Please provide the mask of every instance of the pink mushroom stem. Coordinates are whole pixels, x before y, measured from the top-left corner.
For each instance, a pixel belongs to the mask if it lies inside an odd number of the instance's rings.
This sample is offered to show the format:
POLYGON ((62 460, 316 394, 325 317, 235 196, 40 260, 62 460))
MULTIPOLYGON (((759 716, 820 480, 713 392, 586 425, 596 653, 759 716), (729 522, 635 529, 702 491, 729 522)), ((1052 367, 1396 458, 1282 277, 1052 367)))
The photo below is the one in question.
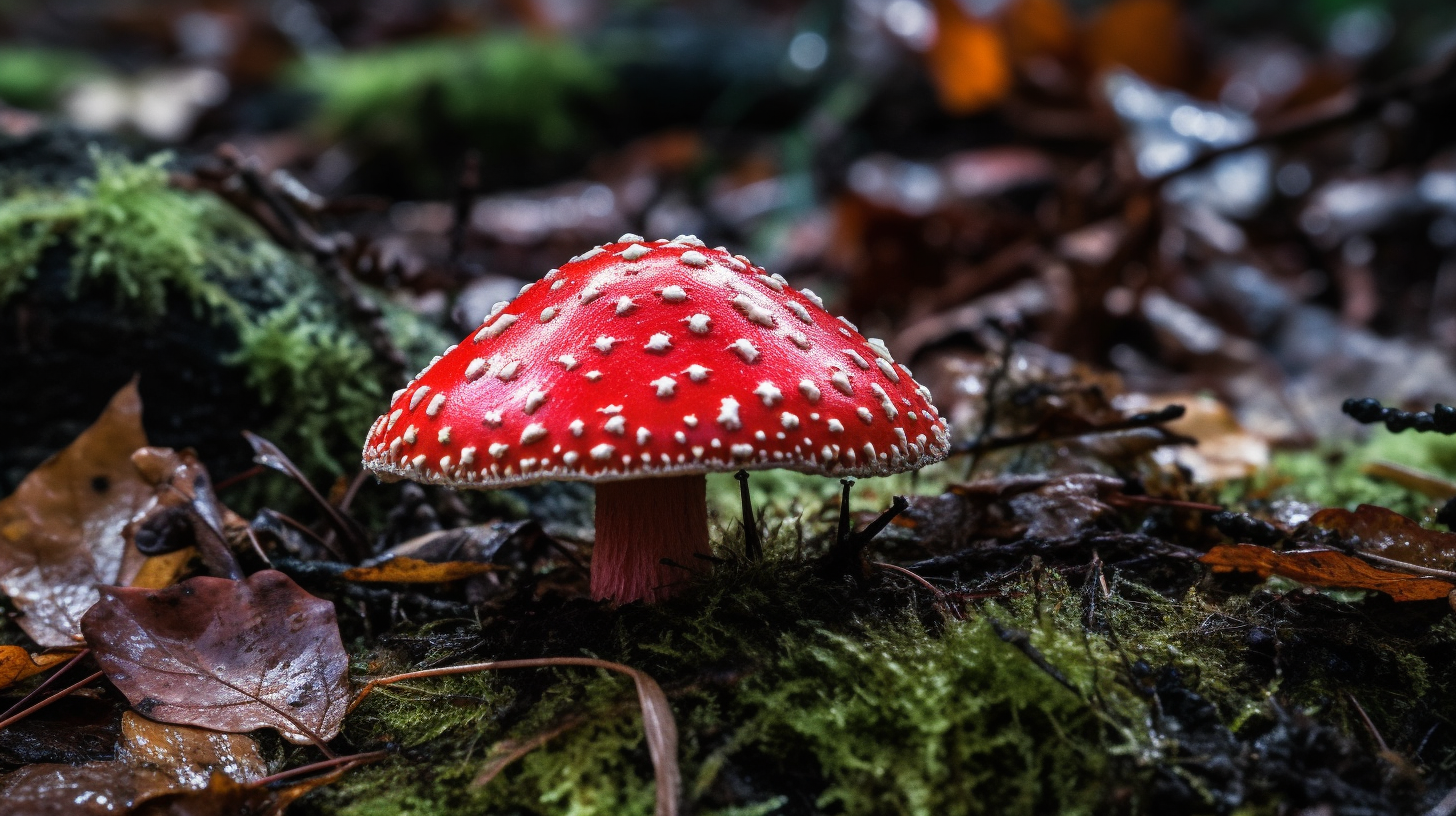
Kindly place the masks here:
POLYGON ((694 555, 710 555, 706 508, 706 477, 693 475, 601 482, 596 487, 596 539, 592 555, 591 589, 594 599, 628 603, 641 600, 654 602, 667 598, 685 586, 690 574, 682 567, 693 568, 701 563, 694 555), (660 563, 664 558, 682 566, 671 566, 660 563))

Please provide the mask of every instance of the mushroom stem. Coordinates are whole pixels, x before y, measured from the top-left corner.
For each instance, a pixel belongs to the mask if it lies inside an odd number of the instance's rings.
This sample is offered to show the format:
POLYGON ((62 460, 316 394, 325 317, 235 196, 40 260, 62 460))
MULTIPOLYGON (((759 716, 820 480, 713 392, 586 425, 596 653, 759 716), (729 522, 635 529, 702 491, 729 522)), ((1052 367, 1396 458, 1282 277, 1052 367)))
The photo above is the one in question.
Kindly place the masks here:
POLYGON ((710 555, 706 509, 706 479, 703 474, 598 483, 596 490, 596 539, 592 554, 591 585, 594 600, 610 599, 620 604, 638 601, 656 602, 674 594, 686 581, 683 571, 661 563, 664 558, 679 564, 692 564, 698 555, 710 555))

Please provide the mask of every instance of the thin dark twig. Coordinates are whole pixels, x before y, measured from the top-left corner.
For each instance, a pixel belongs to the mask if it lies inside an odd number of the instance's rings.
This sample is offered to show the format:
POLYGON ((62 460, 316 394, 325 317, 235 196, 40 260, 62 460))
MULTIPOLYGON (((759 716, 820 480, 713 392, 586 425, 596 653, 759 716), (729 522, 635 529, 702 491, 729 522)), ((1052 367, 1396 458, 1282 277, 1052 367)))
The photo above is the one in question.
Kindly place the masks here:
POLYGON ((253 781, 252 785, 258 787, 266 786, 281 781, 342 765, 366 764, 384 759, 390 756, 393 752, 389 750, 380 750, 371 752, 332 758, 284 771, 253 781))
POLYGON ((338 505, 338 511, 346 513, 354 500, 362 486, 372 474, 369 471, 361 469, 350 483, 338 505))
POLYGON ((742 508, 742 524, 744 532, 744 539, 745 555, 748 560, 756 562, 762 560, 762 550, 752 505, 749 487, 749 473, 745 470, 740 470, 735 474, 735 478, 739 483, 742 508))
POLYGON ((261 465, 255 465, 243 471, 216 483, 213 488, 217 491, 222 491, 262 474, 269 470, 261 465))
POLYGON ((969 478, 978 464, 983 451, 980 447, 990 434, 995 424, 997 404, 995 398, 997 389, 1008 373, 1016 339, 1001 327, 999 323, 989 322, 988 327, 998 330, 1003 335, 1003 346, 998 364, 987 377, 985 392, 985 413, 976 437, 972 440, 968 449, 972 454, 967 463, 965 477, 969 478))
MULTIPOLYGON (((1158 426, 1184 416, 1185 408, 1181 405, 1169 405, 1159 411, 1140 413, 1120 420, 1062 432, 1048 434, 1035 430, 1024 434, 988 439, 981 442, 969 441, 956 446, 952 450, 953 454, 978 454, 1001 449, 1062 440, 1097 434, 1103 434, 1158 426)), ((1163 430, 1167 437, 1165 444, 1196 444, 1196 440, 1163 430)))
POLYGON ((0 731, 24 719, 34 713, 60 700, 88 684, 104 676, 104 672, 98 671, 56 693, 5 719, 0 721, 0 731))
POLYGON ((841 505, 835 541, 836 546, 840 546, 847 540, 850 529, 850 499, 851 489, 854 483, 853 479, 845 478, 840 480, 842 485, 841 505))
POLYGON ((76 664, 90 653, 90 649, 86 648, 79 652, 43 681, 24 697, 0 715, 0 719, 8 718, 17 711, 21 709, 38 696, 76 664))
POLYGON ((903 567, 883 562, 871 562, 875 567, 892 571, 905 576, 929 591, 935 596, 937 603, 943 606, 957 621, 964 621, 965 617, 957 604, 953 602, 949 595, 921 576, 903 567))
POLYGON ((1030 641, 1030 633, 1017 629, 1008 628, 994 618, 990 618, 989 622, 1000 639, 1014 646, 1025 655, 1041 670, 1080 699, 1083 695, 1060 670, 1050 663, 1030 641))
POLYGON ((1352 693, 1347 692, 1346 695, 1356 710, 1360 718, 1379 748, 1382 753, 1388 753, 1391 751, 1382 736, 1364 709, 1352 693))

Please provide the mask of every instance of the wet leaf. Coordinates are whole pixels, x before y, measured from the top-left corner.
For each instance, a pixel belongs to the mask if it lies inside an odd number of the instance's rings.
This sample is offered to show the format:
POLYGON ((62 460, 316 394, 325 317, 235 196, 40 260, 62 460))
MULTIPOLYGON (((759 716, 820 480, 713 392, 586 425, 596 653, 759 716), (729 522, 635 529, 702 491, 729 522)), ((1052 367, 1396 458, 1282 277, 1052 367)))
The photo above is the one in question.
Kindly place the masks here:
POLYGON ((48 652, 33 656, 24 647, 13 645, 0 646, 0 689, 4 689, 14 683, 44 671, 73 657, 75 652, 48 652))
POLYGON ((1337 533, 1359 549, 1406 563, 1440 569, 1450 569, 1456 562, 1456 533, 1428 530, 1415 521, 1383 507, 1361 504, 1354 512, 1338 508, 1327 508, 1319 511, 1310 518, 1311 525, 1337 533))
POLYGON ((101 668, 138 711, 153 719, 237 732, 273 727, 294 743, 323 743, 337 734, 348 702, 347 664, 332 604, 308 594, 282 573, 266 569, 240 581, 198 576, 165 589, 107 588, 83 622, 83 630, 101 668))
POLYGON ((1262 577, 1277 575, 1314 586, 1374 590, 1386 593, 1396 601, 1410 601, 1444 599, 1456 586, 1440 579, 1378 569, 1355 557, 1331 550, 1306 550, 1279 552, 1249 544, 1217 545, 1199 559, 1216 572, 1244 571, 1257 573, 1262 577))
POLYGON ((462 579, 503 569, 500 565, 459 561, 436 563, 408 557, 397 556, 366 566, 355 567, 345 571, 342 576, 348 580, 359 582, 433 583, 462 579))
POLYGON ((250 784, 242 784, 222 773, 214 773, 206 788, 173 792, 148 800, 132 811, 133 816, 279 816, 296 800, 310 791, 339 778, 347 769, 341 770, 278 790, 250 784))
MULTIPOLYGON (((161 557, 194 545, 211 574, 227 577, 242 577, 236 562, 230 551, 231 544, 245 542, 248 528, 247 522, 222 504, 213 492, 210 476, 193 451, 146 446, 133 453, 132 460, 137 469, 154 489, 154 497, 125 530, 126 539, 139 551, 150 556, 161 557)), ((179 568, 186 563, 175 558, 152 567, 147 574, 149 585, 163 579, 167 566, 179 568)))
POLYGON ((79 640, 80 619, 97 598, 97 585, 127 583, 139 567, 143 557, 125 546, 122 530, 153 492, 140 477, 129 456, 147 443, 141 424, 142 407, 135 380, 117 392, 96 422, 67 447, 29 474, 14 494, 0 501, 0 588, 25 615, 17 621, 32 639, 46 647, 72 646, 79 640))
POLYGON ((1151 411, 1170 404, 1184 405, 1184 416, 1167 423, 1165 427, 1171 432, 1197 441, 1197 445, 1164 447, 1153 457, 1162 464, 1174 464, 1188 469, 1196 482, 1209 483, 1249 477, 1268 466, 1271 447, 1268 439, 1243 427, 1227 405, 1212 396, 1189 393, 1156 394, 1121 394, 1116 401, 1117 406, 1128 411, 1151 411))
POLYGON ((6 802, 6 816, 83 816, 129 812, 135 803, 191 789, 206 788, 219 777, 235 784, 261 778, 267 771, 256 743, 248 736, 223 734, 204 729, 153 723, 129 711, 124 717, 115 760, 80 764, 31 764, 0 778, 0 798, 6 802))

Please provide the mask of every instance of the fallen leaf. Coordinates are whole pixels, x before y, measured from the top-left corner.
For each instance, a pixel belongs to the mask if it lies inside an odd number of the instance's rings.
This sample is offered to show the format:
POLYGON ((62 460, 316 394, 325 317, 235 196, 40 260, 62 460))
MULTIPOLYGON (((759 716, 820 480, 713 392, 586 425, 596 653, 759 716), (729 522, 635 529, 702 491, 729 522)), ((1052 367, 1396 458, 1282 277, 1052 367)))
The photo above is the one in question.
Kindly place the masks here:
POLYGON ((1168 431, 1198 441, 1196 446, 1162 447, 1153 457, 1161 464, 1181 466, 1191 473, 1195 482, 1210 483, 1249 477, 1265 469, 1269 463, 1270 445, 1268 439, 1243 427, 1228 406, 1214 397, 1200 394, 1178 393, 1153 395, 1125 394, 1114 399, 1115 406, 1130 412, 1154 410, 1168 404, 1180 404, 1186 408, 1183 416, 1164 425, 1168 431))
POLYGON ((76 652, 57 651, 32 656, 26 648, 14 645, 0 646, 0 689, 4 689, 14 683, 27 678, 72 658, 76 652))
POLYGON ((972 114, 998 103, 1007 93, 1011 84, 1011 70, 1000 34, 993 23, 968 17, 954 2, 937 3, 938 37, 925 56, 943 108, 954 116, 972 114))
POLYGON ((350 568, 342 574, 345 579, 358 582, 435 583, 461 579, 503 569, 500 565, 460 561, 436 563, 408 557, 396 556, 371 565, 350 568))
POLYGON ((154 723, 128 711, 122 719, 122 732, 116 747, 116 760, 81 764, 30 764, 0 778, 0 799, 6 803, 6 816, 81 816, 128 813, 135 804, 160 796, 208 786, 219 776, 235 784, 262 778, 267 770, 255 741, 244 735, 222 734, 204 729, 154 723))
POLYGON ((1361 550, 1406 563, 1440 569, 1449 569, 1456 564, 1456 533, 1428 530, 1415 521, 1383 507, 1361 504, 1354 512, 1338 508, 1326 508, 1315 513, 1308 522, 1313 526, 1334 532, 1361 550))
POLYGON ((200 576, 160 590, 108 587, 81 624, 96 660, 109 679, 141 713, 153 719, 235 732, 274 727, 292 742, 322 744, 337 734, 349 701, 347 678, 348 657, 343 648, 333 605, 308 594, 282 573, 266 569, 239 581, 200 576))
POLYGON ((73 646, 79 639, 81 618, 98 597, 97 586, 128 582, 140 566, 142 556, 126 547, 121 531, 152 494, 152 490, 140 477, 129 456, 147 442, 141 423, 142 407, 135 380, 117 392, 97 421, 63 450, 29 473, 14 494, 0 501, 0 588, 24 614, 17 622, 35 642, 48 647, 73 646))
POLYGON ((1069 57, 1076 44, 1076 20, 1061 0, 1015 0, 1007 6, 1002 18, 1008 49, 1018 61, 1044 55, 1069 57))
POLYGON ((214 774, 221 773, 237 781, 244 782, 267 776, 267 765, 255 740, 245 734, 225 733, 209 729, 155 722, 133 712, 123 714, 116 761, 125 763, 138 773, 151 772, 165 779, 169 788, 205 788, 214 774))
POLYGON ((145 801, 132 811, 132 816, 280 816, 296 800, 313 789, 337 780, 348 768, 341 768, 337 771, 280 789, 250 784, 242 784, 224 774, 215 772, 205 788, 168 793, 145 801))
MULTIPOLYGON (((145 447, 133 452, 132 460, 138 471, 154 490, 153 498, 126 528, 125 537, 138 551, 149 556, 160 557, 194 545, 211 574, 227 577, 242 577, 230 549, 232 545, 246 546, 247 522, 220 502, 213 491, 210 476, 193 451, 156 447, 145 447)), ((162 580, 167 566, 179 568, 186 563, 175 558, 147 570, 148 586, 162 580)))
POLYGON ((1088 26, 1084 44, 1087 60, 1095 70, 1101 71, 1116 67, 1128 68, 1147 80, 1163 86, 1179 86, 1186 76, 1186 50, 1181 16, 1177 5, 1171 0, 1115 0, 1102 8, 1088 26))
POLYGON ((1371 566, 1355 557, 1331 550, 1318 549, 1278 552, 1250 544, 1217 545, 1199 559, 1215 572, 1243 571, 1256 573, 1265 578, 1276 575, 1315 586, 1374 590, 1386 593, 1396 601, 1410 601, 1444 599, 1456 586, 1441 579, 1383 570, 1371 566))

